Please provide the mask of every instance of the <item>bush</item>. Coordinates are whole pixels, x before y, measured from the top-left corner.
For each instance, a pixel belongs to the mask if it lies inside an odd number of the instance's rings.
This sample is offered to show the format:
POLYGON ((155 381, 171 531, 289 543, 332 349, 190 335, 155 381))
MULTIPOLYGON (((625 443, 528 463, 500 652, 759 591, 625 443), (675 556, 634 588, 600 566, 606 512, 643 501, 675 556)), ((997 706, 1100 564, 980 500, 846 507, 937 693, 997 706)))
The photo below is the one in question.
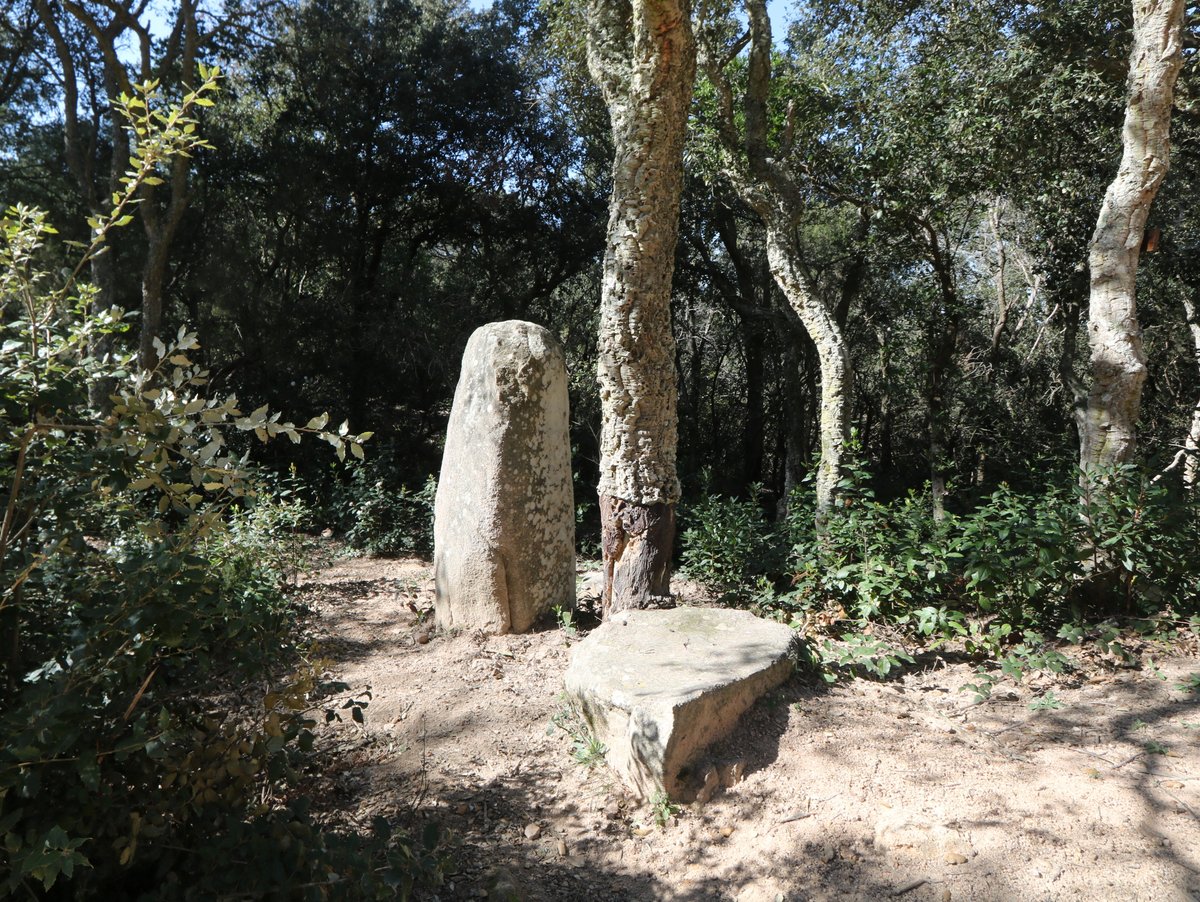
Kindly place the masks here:
POLYGON ((410 554, 428 557, 433 552, 433 519, 437 481, 430 475, 420 489, 411 489, 399 482, 391 456, 385 453, 376 459, 360 463, 354 468, 349 483, 335 489, 333 508, 338 523, 351 547, 373 554, 410 554))
POLYGON ((191 360, 198 341, 184 329, 169 343, 158 342, 154 369, 140 372, 132 354, 92 355, 100 336, 116 336, 128 326, 120 310, 93 310, 94 292, 74 280, 111 229, 127 223, 130 200, 166 157, 202 147, 187 111, 214 89, 215 72, 201 71, 204 85, 175 108, 159 111, 153 84, 116 102, 137 128, 138 152, 111 214, 91 221, 95 240, 68 281, 54 290, 39 265, 51 229, 40 212, 16 206, 0 225, 0 479, 8 488, 0 535, 0 894, 54 894, 104 898, 206 898, 230 889, 249 895, 326 895, 341 884, 386 899, 415 880, 437 880, 437 865, 392 836, 342 837, 314 830, 301 801, 285 802, 320 715, 361 719, 365 700, 322 678, 321 662, 303 663, 291 677, 276 679, 293 618, 279 588, 287 555, 282 530, 299 512, 293 504, 264 493, 246 464, 227 450, 233 434, 315 436, 360 457, 362 436, 324 430, 324 416, 300 428, 261 408, 244 415, 234 398, 206 397, 207 373, 191 360), (277 684, 254 709, 229 703, 251 681, 277 684), (111 388, 110 409, 102 413, 88 408, 89 385, 111 388))
POLYGON ((843 486, 842 505, 819 533, 813 526, 811 505, 794 504, 787 528, 792 537, 791 590, 773 601, 775 607, 794 611, 835 610, 861 624, 873 621, 907 628, 926 637, 973 636, 973 641, 1011 641, 1028 630, 1053 632, 1064 624, 1094 621, 1116 614, 1142 618, 1169 610, 1184 617, 1200 609, 1200 563, 1192 552, 1200 535, 1200 517, 1195 503, 1173 496, 1167 487, 1126 466, 1062 488, 1050 487, 1037 493, 1018 493, 1003 484, 969 512, 934 522, 924 498, 912 495, 884 505, 856 482, 843 486))
POLYGON ((294 575, 306 562, 306 550, 301 531, 311 520, 310 509, 293 488, 279 485, 278 480, 259 477, 253 490, 238 502, 214 528, 205 542, 205 554, 216 567, 222 581, 230 585, 274 581, 294 575))
POLYGON ((953 582, 952 564, 958 554, 948 542, 947 524, 933 521, 924 503, 913 493, 891 504, 878 503, 866 492, 857 497, 843 498, 844 505, 827 519, 820 533, 812 526, 811 508, 793 504, 794 515, 789 518, 794 538, 791 554, 793 590, 788 598, 800 607, 840 607, 860 620, 899 620, 931 600, 945 595, 953 582))
MULTIPOLYGON (((682 550, 681 561, 688 575, 708 587, 733 594, 742 593, 754 583, 756 577, 778 571, 779 558, 775 538, 757 501, 706 495, 697 503, 686 509, 683 518, 687 526, 681 537, 682 550)), ((757 496, 759 487, 752 487, 752 495, 757 496)))

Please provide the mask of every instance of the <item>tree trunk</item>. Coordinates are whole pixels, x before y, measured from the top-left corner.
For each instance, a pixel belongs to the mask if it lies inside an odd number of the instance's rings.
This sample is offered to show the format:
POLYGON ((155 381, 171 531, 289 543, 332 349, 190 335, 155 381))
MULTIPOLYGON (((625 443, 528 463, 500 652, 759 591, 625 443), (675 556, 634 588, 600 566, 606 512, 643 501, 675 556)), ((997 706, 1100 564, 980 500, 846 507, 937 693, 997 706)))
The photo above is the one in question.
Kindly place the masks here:
POLYGON ((894 406, 892 400, 892 387, 891 348, 887 329, 876 327, 876 333, 879 346, 879 365, 881 392, 880 407, 879 476, 886 481, 891 481, 891 475, 894 468, 894 406))
MULTIPOLYGON (((714 280, 739 318, 746 371, 746 413, 743 436, 743 483, 748 486, 761 481, 765 456, 765 367, 764 344, 769 331, 767 323, 777 319, 771 308, 772 279, 764 258, 751 262, 740 245, 736 221, 728 207, 722 205, 718 208, 716 227, 723 246, 735 270, 736 282, 732 284, 715 276, 714 280)), ((707 253, 701 244, 701 254, 707 253)))
POLYGON ((931 492, 932 517, 938 522, 945 520, 946 472, 946 449, 945 442, 947 414, 945 392, 945 378, 949 363, 949 355, 945 353, 946 344, 940 335, 935 335, 933 339, 935 346, 931 357, 927 379, 928 458, 931 492))
MULTIPOLYGON (((1187 492, 1194 493, 1200 476, 1200 400, 1193 409, 1189 431, 1185 441, 1184 449, 1185 459, 1183 469, 1183 484, 1187 492)), ((1197 315, 1197 308, 1190 299, 1185 297, 1183 302, 1189 330, 1192 338, 1194 360, 1200 370, 1200 319, 1197 315)))
POLYGON ((761 481, 764 455, 764 431, 765 423, 764 400, 764 332, 750 317, 742 316, 741 327, 746 375, 746 412, 743 428, 742 444, 743 452, 743 482, 748 486, 761 481))
POLYGON ((991 383, 997 383, 999 376, 1001 343, 1008 324, 1010 306, 1008 298, 1006 277, 1007 251, 1002 232, 1002 222, 1004 210, 1003 199, 997 197, 987 215, 994 242, 996 257, 996 266, 994 277, 997 310, 990 341, 988 356, 989 369, 988 378, 991 383))
POLYGON ((802 322, 816 348, 820 371, 819 438, 821 452, 816 479, 816 505, 818 526, 823 523, 834 503, 848 431, 848 401, 850 382, 850 357, 842 331, 831 310, 815 296, 795 262, 795 256, 790 247, 790 237, 778 222, 767 222, 767 250, 772 274, 784 295, 802 322))
MULTIPOLYGON (((96 170, 99 164, 97 136, 79 127, 79 74, 72 52, 55 10, 47 0, 36 0, 35 7, 44 32, 49 37, 59 64, 62 90, 63 134, 64 160, 80 191, 80 197, 90 214, 99 218, 110 212, 109 196, 120 190, 120 181, 128 167, 128 141, 119 116, 115 110, 110 110, 106 118, 111 146, 107 191, 99 191, 96 170)), ((112 244, 114 236, 109 234, 107 251, 91 258, 89 265, 93 286, 96 290, 93 310, 106 311, 115 307, 115 273, 112 244)), ((88 385, 89 404, 93 409, 106 412, 110 407, 110 396, 115 389, 115 380, 102 378, 88 385)), ((112 334, 96 334, 90 340, 88 351, 90 356, 100 360, 112 352, 114 346, 112 334)), ((106 71, 105 89, 114 95, 116 83, 106 71)))
POLYGON ((677 0, 589 0, 587 8, 588 67, 608 106, 615 147, 601 302, 598 372, 602 410, 601 456, 599 485, 605 571, 604 614, 650 604, 653 596, 669 595, 675 507, 680 491, 676 470, 677 390, 670 312, 670 296, 682 184, 682 152, 695 68, 695 51, 689 16, 677 0))
MULTIPOLYGON (((1058 365, 1059 379, 1064 392, 1071 406, 1071 422, 1076 439, 1082 447, 1087 415, 1087 389, 1075 373, 1079 329, 1081 316, 1081 302, 1069 296, 1062 305, 1063 333, 1058 365)), ((1074 293, 1068 289, 1069 295, 1074 293)))
POLYGON ((802 484, 808 460, 805 450, 806 416, 807 403, 804 378, 802 372, 804 361, 804 349, 801 345, 802 336, 798 335, 790 325, 780 326, 779 333, 785 347, 783 363, 783 487, 777 511, 780 518, 786 517, 793 492, 802 484))
POLYGON ((931 221, 920 219, 918 227, 926 242, 930 262, 938 282, 937 301, 930 313, 928 323, 929 362, 926 383, 928 442, 928 458, 930 474, 932 517, 939 522, 945 519, 946 473, 946 437, 950 434, 947 382, 958 342, 961 314, 949 242, 943 239, 931 221))
POLYGON ((151 369, 159 362, 153 343, 155 339, 160 337, 163 317, 163 293, 167 276, 169 244, 163 241, 161 235, 154 235, 149 238, 142 278, 142 319, 139 340, 139 363, 143 369, 151 369))
POLYGON ((1153 200, 1165 176, 1169 158, 1169 129, 1175 82, 1181 65, 1183 0, 1133 0, 1133 36, 1123 134, 1123 155, 1117 176, 1108 188, 1090 245, 1089 343, 1092 381, 1081 438, 1080 466, 1085 472, 1130 461, 1136 449, 1136 429, 1142 389, 1147 371, 1136 307, 1136 276, 1146 220, 1153 200))
POLYGON ((748 37, 750 48, 740 120, 735 110, 733 88, 725 68, 734 58, 718 50, 705 47, 705 70, 715 89, 718 114, 717 130, 722 146, 725 173, 746 204, 762 219, 765 228, 768 261, 772 276, 817 348, 821 378, 819 421, 820 460, 816 483, 816 520, 819 528, 832 508, 841 471, 841 460, 848 433, 848 407, 851 375, 847 348, 836 313, 837 306, 820 298, 802 266, 794 232, 804 208, 804 196, 790 173, 776 161, 785 158, 790 150, 786 129, 780 148, 772 149, 770 139, 770 112, 773 46, 767 0, 744 0, 750 29, 748 37))

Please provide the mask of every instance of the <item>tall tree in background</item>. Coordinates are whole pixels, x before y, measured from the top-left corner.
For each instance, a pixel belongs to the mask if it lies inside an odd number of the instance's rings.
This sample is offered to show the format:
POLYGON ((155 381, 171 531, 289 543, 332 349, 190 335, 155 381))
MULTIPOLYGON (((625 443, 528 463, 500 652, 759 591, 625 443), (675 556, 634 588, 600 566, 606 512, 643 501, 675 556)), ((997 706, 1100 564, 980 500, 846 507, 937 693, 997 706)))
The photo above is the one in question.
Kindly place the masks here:
POLYGON ((1080 467, 1086 471, 1131 461, 1136 447, 1136 432, 1142 388, 1148 374, 1136 306, 1136 278, 1146 222, 1152 202, 1165 176, 1169 161, 1169 130, 1175 83, 1182 64, 1182 26, 1185 7, 1183 0, 1133 0, 1133 48, 1130 59, 1123 137, 1123 154, 1118 174, 1108 188, 1089 250, 1090 277, 1089 336, 1092 382, 1081 432, 1080 467))
POLYGON ((599 488, 605 573, 603 604, 605 613, 646 605, 651 597, 669 594, 676 505, 680 492, 676 469, 677 431, 675 349, 671 328, 670 299, 682 184, 682 153, 695 70, 695 48, 688 10, 677 0, 587 0, 587 66, 608 107, 615 149, 602 287, 598 373, 601 393, 602 422, 599 488))
MULTIPOLYGON (((96 216, 105 210, 130 164, 130 146, 123 121, 108 100, 122 94, 133 95, 133 86, 155 80, 170 97, 185 91, 196 81, 197 64, 206 49, 253 13, 235 6, 218 11, 204 9, 202 0, 180 0, 169 7, 153 7, 147 0, 34 0, 40 21, 53 46, 61 95, 65 158, 87 208, 96 216), (155 15, 169 28, 164 37, 155 37, 153 24, 155 15), (87 96, 80 97, 80 85, 87 86, 87 96)), ((162 330, 164 292, 172 243, 191 199, 189 185, 192 159, 182 154, 171 159, 164 174, 147 179, 139 190, 137 207, 146 242, 141 274, 142 316, 139 343, 140 363, 149 368, 156 360, 154 341, 162 330)), ((110 253, 92 259, 92 275, 102 306, 114 304, 114 272, 110 253)))
POLYGON ((735 41, 704 41, 704 69, 716 92, 716 130, 722 151, 722 170, 743 200, 759 216, 765 229, 767 256, 772 276, 816 347, 820 366, 819 461, 816 477, 816 519, 821 522, 833 506, 849 425, 849 407, 852 395, 850 357, 842 326, 834 306, 819 294, 802 264, 796 231, 805 206, 802 189, 786 165, 794 136, 794 105, 785 113, 788 121, 775 149, 770 141, 773 47, 770 18, 765 0, 745 0, 750 27, 748 36, 735 41), (744 41, 749 40, 749 57, 741 110, 737 111, 729 71, 744 41))
MULTIPOLYGON (((195 172, 198 201, 181 234, 171 298, 183 303, 205 339, 214 370, 256 401, 320 407, 377 432, 376 448, 396 440, 406 479, 422 479, 435 468, 462 349, 475 327, 498 319, 531 319, 555 329, 571 312, 556 290, 599 256, 604 188, 584 185, 575 142, 541 96, 538 71, 529 65, 540 22, 535 4, 507 0, 469 16, 449 0, 313 0, 283 8, 262 28, 269 41, 230 71, 223 99, 209 122, 217 153, 204 155, 195 172), (190 227, 203 214, 203 228, 190 227)), ((593 295, 577 305, 591 312, 593 295)))

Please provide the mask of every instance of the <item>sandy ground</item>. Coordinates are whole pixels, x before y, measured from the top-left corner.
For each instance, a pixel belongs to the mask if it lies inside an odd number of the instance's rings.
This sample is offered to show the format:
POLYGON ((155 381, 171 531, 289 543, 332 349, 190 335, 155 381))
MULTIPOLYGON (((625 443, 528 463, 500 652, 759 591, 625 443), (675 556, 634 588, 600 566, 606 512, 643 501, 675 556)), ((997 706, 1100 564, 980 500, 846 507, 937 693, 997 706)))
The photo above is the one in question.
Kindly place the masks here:
POLYGON ((432 587, 428 565, 416 560, 351 559, 303 578, 300 596, 315 609, 314 627, 338 677, 373 694, 364 728, 346 724, 324 739, 336 752, 319 778, 329 808, 360 824, 374 814, 437 820, 451 832, 458 869, 435 899, 497 898, 506 884, 527 900, 912 900, 1200 900, 1200 695, 1175 688, 1200 669, 1195 642, 1151 653, 1155 666, 1132 671, 1092 658, 1071 676, 1039 675, 1021 685, 1003 683, 980 705, 960 686, 975 679, 970 665, 936 660, 886 684, 857 680, 830 687, 797 677, 751 709, 734 735, 713 752, 718 761, 745 761, 745 777, 700 808, 684 807, 659 826, 650 807, 633 804, 606 770, 575 763, 571 738, 551 721, 563 708, 561 681, 573 639, 554 622, 524 637, 442 636, 432 629, 432 587), (1033 711, 1028 703, 1048 687, 1062 703, 1059 709, 1033 711))

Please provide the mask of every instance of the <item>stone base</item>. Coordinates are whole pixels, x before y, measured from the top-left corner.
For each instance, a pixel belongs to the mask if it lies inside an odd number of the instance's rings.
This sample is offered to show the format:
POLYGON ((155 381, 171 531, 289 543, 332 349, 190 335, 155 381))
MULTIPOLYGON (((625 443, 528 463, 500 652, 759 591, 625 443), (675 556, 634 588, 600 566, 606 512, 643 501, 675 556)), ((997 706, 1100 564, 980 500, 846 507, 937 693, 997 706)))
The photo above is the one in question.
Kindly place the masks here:
POLYGON ((795 633, 784 625, 763 620, 747 612, 723 609, 682 607, 671 610, 623 612, 614 616, 574 647, 564 683, 568 695, 580 709, 596 737, 607 746, 607 762, 639 797, 646 798, 660 791, 677 800, 686 794, 680 772, 710 744, 732 732, 742 713, 763 694, 785 681, 791 672, 795 633))

